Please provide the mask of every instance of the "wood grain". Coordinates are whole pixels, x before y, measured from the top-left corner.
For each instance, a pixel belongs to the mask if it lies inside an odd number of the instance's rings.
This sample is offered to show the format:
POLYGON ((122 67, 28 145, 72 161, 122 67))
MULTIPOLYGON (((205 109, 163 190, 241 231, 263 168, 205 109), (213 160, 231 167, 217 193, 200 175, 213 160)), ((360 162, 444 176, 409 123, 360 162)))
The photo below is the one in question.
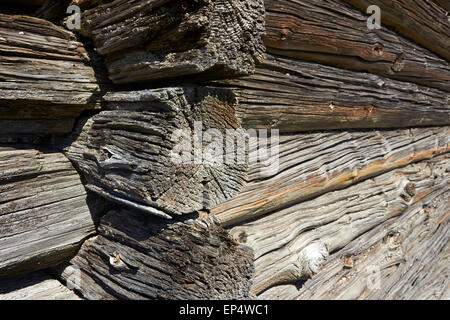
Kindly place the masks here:
POLYGON ((449 151, 449 126, 439 128, 421 128, 400 130, 372 131, 350 131, 310 133, 280 136, 279 143, 279 153, 272 155, 249 168, 249 182, 243 190, 230 200, 223 203, 212 209, 211 213, 217 216, 223 226, 228 226, 250 220, 284 207, 312 198, 330 191, 347 187, 353 184, 414 162, 424 160, 449 151))
POLYGON ((368 73, 357 72, 279 56, 267 54, 264 63, 258 66, 254 75, 235 80, 225 80, 213 83, 233 89, 239 100, 238 116, 244 128, 275 128, 283 132, 300 132, 304 131, 361 128, 391 128, 448 125, 450 118, 450 93, 406 82, 393 80, 368 73))
POLYGON ((240 246, 212 218, 201 221, 190 220, 168 224, 157 218, 135 211, 110 211, 102 220, 98 230, 100 235, 85 242, 79 252, 70 262, 69 266, 61 270, 62 279, 70 278, 70 268, 80 268, 82 277, 77 289, 85 299, 196 299, 248 299, 253 271, 253 254, 246 246, 240 246))
POLYGON ((266 33, 264 40, 268 52, 298 59, 312 61, 345 69, 368 72, 384 77, 409 82, 440 89, 449 92, 450 88, 450 67, 448 62, 435 54, 385 27, 378 30, 368 30, 367 25, 367 16, 343 1, 335 0, 305 1, 300 0, 266 0, 266 33))
MULTIPOLYGON (((47 21, 27 16, 13 16, 0 14, 0 119, 7 124, 10 119, 13 126, 21 120, 23 129, 16 125, 18 133, 36 134, 63 133, 71 132, 72 128, 69 124, 85 110, 100 108, 100 90, 94 70, 90 65, 90 58, 83 46, 72 33, 47 21), (53 126, 56 119, 66 123, 67 127, 53 126), (29 119, 35 119, 39 124, 30 126, 29 119)), ((15 133, 6 125, 0 129, 0 134, 10 134, 15 133)))
POLYGON ((201 1, 171 0, 135 0, 131 1, 117 0, 83 11, 81 34, 92 38, 99 54, 107 55, 106 62, 111 81, 118 84, 140 82, 199 75, 203 78, 214 78, 233 77, 251 74, 254 70, 255 62, 260 60, 264 48, 261 37, 264 31, 264 11, 263 0, 239 1, 235 0, 201 1))
POLYGON ((432 1, 412 0, 399 0, 395 1, 387 0, 344 0, 357 8, 364 13, 370 5, 377 5, 381 11, 381 23, 394 28, 398 32, 413 40, 424 47, 438 54, 442 57, 450 61, 450 28, 446 11, 432 1))
POLYGON ((61 153, 13 147, 0 147, 0 277, 10 276, 15 273, 31 271, 48 267, 60 263, 74 254, 84 239, 95 232, 93 219, 88 205, 86 192, 77 173, 67 158, 61 153))
POLYGON ((42 271, 38 271, 33 273, 0 280, 0 300, 81 300, 78 296, 70 290, 62 285, 59 281, 42 271))
POLYGON ((164 218, 210 208, 230 198, 242 188, 246 181, 247 161, 217 162, 205 160, 208 154, 207 149, 209 145, 215 145, 217 138, 226 137, 226 130, 239 128, 235 112, 237 101, 231 90, 202 87, 173 87, 159 89, 128 92, 113 92, 105 95, 105 110, 84 122, 77 132, 66 153, 84 175, 90 190, 120 204, 147 212, 164 218), (190 158, 185 161, 180 157, 180 164, 172 155, 186 142, 188 146, 181 151, 190 158), (200 130, 213 129, 217 131, 207 143, 200 130), (196 140, 201 144, 198 148, 196 140))
MULTIPOLYGON (((427 232, 431 235, 435 230, 431 225, 431 221, 438 222, 448 212, 448 172, 450 165, 450 154, 447 154, 391 171, 341 190, 330 192, 313 199, 280 209, 273 213, 231 228, 230 233, 243 244, 250 246, 255 251, 255 278, 252 291, 258 294, 273 286, 285 283, 293 284, 301 280, 306 280, 312 277, 315 283, 316 274, 323 264, 339 254, 338 263, 341 269, 345 257, 352 257, 352 262, 345 268, 352 269, 352 264, 360 263, 361 256, 357 259, 346 250, 339 251, 350 243, 359 239, 359 245, 352 247, 360 253, 383 237, 396 231, 409 238, 404 244, 417 254, 421 252, 414 236, 427 232), (395 228, 380 230, 375 234, 371 230, 396 217, 401 217, 402 222, 395 223, 395 228), (439 197, 439 208, 435 215, 429 212, 425 213, 422 206, 430 207, 434 197, 439 197), (317 255, 320 248, 323 248, 322 256, 317 255), (412 234, 406 235, 410 227, 412 234), (319 249, 311 250, 315 245, 319 249), (327 256, 334 252, 334 257, 327 256), (402 217, 407 214, 408 219, 402 217), (365 234, 370 233, 371 237, 365 234)), ((423 252, 427 259, 434 259, 450 234, 443 225, 439 235, 440 240, 436 240, 437 251, 431 251, 429 256, 423 252)), ((385 262, 392 262, 399 252, 391 252, 392 259, 385 258, 391 251, 382 252, 371 252, 370 255, 378 261, 374 265, 381 265, 385 262)), ((324 285, 325 277, 319 292, 327 294, 328 285, 324 285)), ((413 262, 405 252, 400 252, 407 262, 413 262)), ((378 298, 386 298, 381 293, 378 298)), ((356 277, 364 279, 362 274, 356 277)), ((364 268, 370 265, 363 263, 364 268)))

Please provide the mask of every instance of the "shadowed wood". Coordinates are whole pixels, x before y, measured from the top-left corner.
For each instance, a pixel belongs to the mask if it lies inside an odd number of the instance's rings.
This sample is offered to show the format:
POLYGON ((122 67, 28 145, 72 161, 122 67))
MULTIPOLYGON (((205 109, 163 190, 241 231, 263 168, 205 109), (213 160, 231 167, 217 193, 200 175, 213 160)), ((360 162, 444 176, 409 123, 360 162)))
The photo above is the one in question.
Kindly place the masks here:
POLYGON ((60 282, 44 272, 39 271, 29 274, 0 280, 0 300, 81 300, 78 296, 67 288, 63 286, 60 282))
POLYGON ((237 101, 230 90, 201 87, 180 87, 129 92, 108 93, 105 97, 105 110, 86 121, 79 129, 80 133, 66 150, 67 155, 84 175, 88 184, 88 189, 120 204, 147 212, 164 218, 210 208, 230 198, 244 186, 246 180, 247 161, 220 162, 208 161, 210 155, 213 160, 217 159, 214 146, 218 146, 222 152, 227 129, 233 130, 239 127, 235 112, 237 101), (207 143, 206 132, 202 138, 202 130, 215 129, 207 143))
POLYGON ((279 154, 270 154, 268 158, 254 165, 249 168, 249 182, 243 190, 230 200, 215 207, 210 211, 220 220, 222 225, 227 226, 250 220, 281 208, 325 193, 330 191, 347 187, 353 184, 416 161, 428 159, 450 150, 449 135, 449 127, 383 131, 354 131, 310 133, 291 135, 281 135, 279 141, 279 154))
POLYGON ((99 235, 85 242, 76 256, 70 261, 70 265, 61 271, 62 279, 71 279, 71 269, 78 268, 81 272, 81 280, 76 288, 85 299, 248 299, 253 271, 253 254, 246 246, 240 246, 212 218, 201 221, 192 220, 167 224, 144 213, 120 211, 110 211, 102 220, 98 229, 99 235))
POLYGON ((239 100, 238 116, 244 128, 276 128, 283 132, 298 132, 314 130, 346 129, 353 128, 388 128, 445 125, 450 124, 450 93, 410 83, 390 79, 371 74, 346 70, 274 55, 267 54, 265 62, 257 67, 255 74, 238 80, 223 80, 214 83, 233 89, 239 100))

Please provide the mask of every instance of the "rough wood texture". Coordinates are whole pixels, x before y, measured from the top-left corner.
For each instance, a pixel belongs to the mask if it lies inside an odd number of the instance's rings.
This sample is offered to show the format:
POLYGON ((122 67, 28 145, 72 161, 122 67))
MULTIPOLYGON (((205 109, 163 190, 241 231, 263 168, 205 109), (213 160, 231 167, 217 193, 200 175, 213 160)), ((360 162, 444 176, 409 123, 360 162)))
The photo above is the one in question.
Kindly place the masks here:
POLYGON ((218 226, 215 220, 208 218, 202 221, 192 220, 167 224, 144 213, 110 211, 102 220, 98 230, 100 235, 85 242, 77 255, 70 261, 70 265, 61 272, 61 278, 70 280, 74 270, 81 270, 81 278, 77 290, 87 299, 248 299, 253 272, 253 254, 247 247, 238 245, 225 230, 218 226))
POLYGON ((105 95, 105 110, 86 121, 81 129, 81 133, 67 149, 67 155, 85 175, 89 189, 110 200, 166 218, 177 215, 210 208, 232 197, 246 182, 247 162, 234 161, 229 163, 218 163, 207 160, 211 151, 211 158, 215 154, 213 150, 207 151, 208 146, 215 143, 216 138, 211 136, 210 142, 205 143, 206 137, 202 138, 196 123, 200 122, 204 130, 211 128, 219 130, 218 134, 226 135, 226 129, 237 129, 238 125, 235 110, 237 101, 231 91, 223 89, 188 87, 112 93, 105 95), (173 154, 178 152, 177 148, 186 143, 190 146, 181 150, 191 158, 185 162, 179 163, 174 161, 173 154), (194 133, 200 141, 195 143, 194 133), (197 143, 203 143, 195 151, 197 143), (197 153, 201 159, 196 158, 197 153))
POLYGON ((227 226, 249 220, 289 205, 317 196, 326 192, 347 187, 352 184, 408 164, 414 162, 427 159, 450 150, 450 143, 449 126, 439 128, 427 128, 387 131, 373 131, 355 132, 351 131, 297 134, 281 136, 279 140, 279 154, 273 154, 265 161, 249 168, 249 182, 243 190, 230 200, 212 209, 211 212, 220 220, 222 225, 227 226))
POLYGON ((446 154, 433 159, 392 171, 357 185, 278 211, 272 215, 236 228, 233 232, 245 232, 247 239, 246 243, 255 248, 255 265, 257 277, 253 290, 260 291, 270 288, 258 297, 266 299, 449 299, 449 242, 450 236, 449 219, 449 181, 450 155, 446 154), (326 249, 326 258, 316 262, 318 266, 313 274, 297 273, 302 251, 316 241, 322 242, 326 249), (270 227, 271 239, 266 235, 270 227), (277 233, 272 230, 282 231, 277 233))
POLYGON ((433 0, 434 2, 440 6, 445 10, 446 10, 447 14, 447 17, 450 10, 450 2, 447 0, 433 0))
POLYGON ((93 39, 99 53, 107 56, 106 61, 111 80, 115 83, 132 83, 201 74, 202 78, 214 78, 233 77, 251 74, 254 70, 255 62, 260 60, 264 48, 261 37, 264 30, 264 11, 263 0, 240 1, 236 0, 201 0, 197 1, 175 0, 136 0, 132 1, 116 0, 82 12, 82 26, 81 33, 93 39))
POLYGON ((239 100, 238 116, 244 128, 276 128, 283 132, 299 132, 303 131, 358 128, 390 128, 419 126, 446 125, 450 124, 450 93, 410 83, 393 80, 368 73, 361 73, 283 57, 267 54, 265 62, 257 67, 255 74, 241 79, 215 82, 233 89, 239 100))
POLYGON ((426 48, 431 50, 450 61, 450 27, 446 11, 437 5, 433 1, 413 0, 344 0, 357 8, 364 13, 370 5, 376 5, 380 7, 381 11, 381 23, 392 27, 399 32, 409 38, 426 48))
POLYGON ((90 59, 82 44, 78 42, 72 33, 41 19, 23 16, 12 16, 0 14, 0 119, 5 125, 0 127, 0 134, 12 134, 16 133, 35 134, 67 133, 72 130, 73 121, 83 110, 99 107, 99 88, 94 71, 89 64, 90 59), (54 123, 59 121, 65 124, 54 127, 54 123), (7 123, 11 123, 17 132, 13 131, 7 123))
POLYGON ((88 206, 86 192, 77 173, 67 158, 63 154, 45 151, 7 147, 0 147, 0 277, 6 276, 20 272, 31 271, 60 263, 74 254, 83 240, 95 231, 93 219, 88 206))
POLYGON ((18 276, 0 280, 0 300, 80 300, 80 298, 70 290, 64 286, 57 280, 53 278, 49 275, 43 272, 36 272, 23 276, 18 276))
MULTIPOLYGON (((429 257, 413 239, 423 232, 434 232, 434 228, 429 229, 420 223, 429 224, 428 218, 436 223, 448 213, 448 199, 444 197, 449 194, 448 173, 450 166, 450 155, 446 154, 436 158, 391 171, 347 188, 329 193, 308 201, 284 208, 262 218, 231 228, 230 233, 255 250, 255 278, 252 292, 258 294, 277 284, 293 283, 313 277, 314 283, 323 262, 329 261, 328 254, 339 250, 355 239, 361 236, 356 249, 363 251, 381 238, 397 231, 411 238, 403 244, 417 254, 421 253, 428 259, 434 259, 449 237, 450 233, 443 225, 438 236, 441 240, 434 242, 437 251, 430 250, 429 257), (428 204, 430 195, 442 197, 437 215, 423 212, 422 205, 428 204), (388 220, 406 214, 408 219, 403 218, 387 230, 375 234, 371 230, 388 220), (421 214, 413 214, 412 221, 408 221, 410 211, 420 208, 421 214), (365 236, 366 231, 370 233, 371 237, 365 236), (367 240, 372 242, 367 246, 367 240)), ((407 253, 400 250, 389 250, 385 252, 370 252, 378 262, 372 264, 381 266, 383 262, 395 264, 407 259, 407 263, 414 262, 407 253)), ((322 278, 320 291, 332 295, 328 286, 323 283, 327 278, 322 278)), ((360 264, 360 259, 353 258, 345 268, 351 269, 351 263, 360 264)), ((341 270, 344 257, 340 251, 338 260, 341 270)), ((311 294, 316 296, 317 292, 313 290, 311 294)), ((364 275, 360 274, 360 278, 364 279, 364 275)), ((348 258, 354 255, 344 255, 348 258)), ((384 298, 382 293, 378 298, 384 298)), ((364 268, 370 265, 363 264, 364 268)))
MULTIPOLYGON (((266 12, 266 33, 264 40, 268 52, 304 60, 309 60, 346 69, 370 72, 384 77, 411 82, 450 91, 450 67, 448 62, 431 52, 385 27, 381 29, 369 30, 367 26, 367 16, 343 1, 335 0, 265 0, 266 12)), ((382 17, 386 14, 382 10, 382 17)), ((448 37, 448 33, 441 36, 448 37)))

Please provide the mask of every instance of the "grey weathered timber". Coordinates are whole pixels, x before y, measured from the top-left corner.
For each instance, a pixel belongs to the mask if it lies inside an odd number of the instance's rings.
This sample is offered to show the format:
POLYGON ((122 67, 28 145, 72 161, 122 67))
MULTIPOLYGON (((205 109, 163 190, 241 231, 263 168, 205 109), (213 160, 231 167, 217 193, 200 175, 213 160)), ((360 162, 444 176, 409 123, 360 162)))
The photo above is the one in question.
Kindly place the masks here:
POLYGON ((80 32, 93 40, 99 54, 107 56, 106 61, 111 80, 115 83, 130 83, 175 78, 186 76, 199 75, 203 78, 216 78, 233 77, 251 74, 254 70, 255 62, 260 61, 264 50, 261 37, 264 31, 264 9, 263 0, 240 1, 236 0, 201 0, 197 1, 175 0, 135 0, 131 1, 118 0, 102 4, 82 12, 82 27, 80 32))
POLYGON ((201 87, 179 87, 129 92, 108 93, 105 97, 105 110, 82 123, 74 140, 66 150, 67 155, 84 175, 88 184, 87 188, 114 202, 166 218, 173 216, 210 208, 230 198, 243 187, 246 181, 247 159, 224 162, 216 162, 220 157, 216 151, 224 153, 222 146, 226 145, 226 130, 238 129, 239 125, 235 112, 237 102, 232 92, 226 89, 201 87), (207 135, 203 131, 208 129, 215 129, 207 135))
POLYGON ((241 192, 231 199, 215 207, 210 211, 220 220, 222 225, 226 226, 253 219, 286 206, 291 205, 333 190, 344 188, 356 183, 413 162, 429 159, 437 155, 450 151, 450 142, 449 127, 439 127, 437 128, 421 128, 397 130, 374 131, 353 131, 309 133, 290 135, 281 135, 279 141, 279 153, 269 154, 268 158, 249 167, 249 182, 241 192))
POLYGON ((79 284, 76 288, 85 299, 245 299, 250 297, 249 291, 253 274, 253 255, 251 250, 238 244, 214 219, 190 220, 168 224, 162 220, 137 211, 111 211, 102 218, 98 229, 99 235, 85 242, 79 252, 61 272, 61 278, 79 284), (81 270, 81 282, 73 281, 74 270, 81 270))
POLYGON ((0 120, 3 124, 0 128, 0 134, 52 134, 69 133, 72 129, 73 121, 83 110, 96 108, 100 107, 100 91, 93 68, 90 64, 90 58, 83 46, 72 33, 47 21, 31 17, 0 14, 0 120), (55 126, 56 121, 62 124, 55 126))
MULTIPOLYGON (((242 243, 251 247, 255 255, 255 278, 252 290, 255 294, 259 294, 271 287, 287 283, 294 284, 299 281, 313 278, 313 283, 318 282, 316 273, 321 269, 322 264, 338 256, 332 265, 341 269, 352 269, 352 264, 362 264, 363 268, 353 269, 355 277, 365 281, 364 274, 356 274, 371 264, 386 268, 396 264, 413 263, 417 254, 423 254, 423 259, 439 261, 439 251, 449 238, 450 234, 445 222, 448 208, 450 153, 388 172, 344 189, 324 194, 319 197, 284 208, 255 220, 247 222, 231 228, 230 233, 242 243), (383 238, 401 233, 404 247, 402 252, 400 242, 388 250, 389 243, 380 251, 370 252, 368 262, 362 257, 352 259, 348 249, 341 250, 354 240, 353 249, 362 252, 383 238), (437 247, 429 252, 421 251, 421 244, 425 234, 432 236, 436 230, 437 224, 442 219, 442 225, 435 243, 437 247), (440 196, 439 208, 435 213, 430 199, 440 196), (384 224, 390 228, 377 229, 376 233, 371 230, 384 224), (384 223, 399 216, 396 222, 384 223), (340 252, 332 257, 327 256, 333 252, 340 252), (406 249, 411 250, 414 254, 409 254, 406 249)), ((329 291, 330 287, 323 283, 329 275, 321 280, 322 288, 316 289, 331 298, 339 297, 336 293, 329 291)), ((313 290, 310 294, 317 297, 317 291, 313 290)), ((429 246, 434 240, 426 240, 429 246)), ((304 292, 310 286, 306 282, 304 292)), ((385 298, 382 293, 377 298, 385 298)))
POLYGON ((0 279, 0 300, 81 300, 75 293, 64 286, 57 280, 46 273, 41 271, 37 271, 30 274, 12 277, 13 278, 0 279))
POLYGON ((337 191, 277 212, 270 216, 236 228, 235 232, 246 232, 247 243, 257 251, 255 264, 256 276, 254 290, 262 292, 258 298, 270 299, 448 299, 450 250, 449 246, 450 234, 448 209, 450 196, 448 173, 450 163, 449 153, 438 157, 389 172, 351 187, 337 191), (300 262, 296 258, 308 244, 315 241, 323 242, 330 254, 320 261, 320 265, 310 277, 295 272, 300 262), (272 239, 266 235, 269 230, 284 230, 280 233, 271 231, 272 239))
MULTIPOLYGON (((266 34, 263 40, 268 52, 346 69, 365 71, 385 77, 415 83, 440 89, 446 91, 450 91, 450 67, 448 62, 435 54, 398 34, 385 26, 380 29, 369 30, 367 26, 368 16, 341 0, 265 0, 266 12, 266 34)), ((382 10, 381 16, 390 14, 382 10)), ((430 33, 426 33, 427 40, 430 33)), ((441 36, 448 37, 448 33, 441 36)))
POLYGON ((77 173, 69 161, 63 154, 49 151, 0 146, 0 277, 8 276, 15 273, 31 271, 58 264, 72 256, 79 247, 84 239, 95 232, 93 219, 88 205, 86 192, 77 173))
POLYGON ((441 56, 450 61, 450 25, 448 21, 447 12, 432 1, 414 0, 344 0, 365 13, 367 9, 370 5, 377 5, 381 11, 381 23, 394 28, 395 30, 441 56))
POLYGON ((244 128, 276 128, 283 132, 298 132, 314 130, 348 129, 355 128, 393 128, 444 125, 450 124, 450 93, 412 83, 398 81, 372 74, 352 71, 270 54, 266 54, 265 62, 258 66, 254 75, 234 80, 222 80, 215 83, 231 88, 239 99, 238 116, 244 128))

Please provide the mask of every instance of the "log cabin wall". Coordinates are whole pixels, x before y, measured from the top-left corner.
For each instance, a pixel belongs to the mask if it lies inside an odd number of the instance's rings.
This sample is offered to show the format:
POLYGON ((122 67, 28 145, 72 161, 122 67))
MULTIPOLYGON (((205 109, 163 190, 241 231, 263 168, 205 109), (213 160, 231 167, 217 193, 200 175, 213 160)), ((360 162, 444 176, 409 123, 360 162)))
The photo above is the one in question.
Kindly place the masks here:
POLYGON ((446 1, 322 0, 112 0, 24 1, 0 3, 0 299, 450 299, 449 249, 450 53, 449 9, 446 1), (371 4, 380 9, 379 29, 367 22, 374 17, 366 10, 371 4), (79 9, 79 14, 67 15, 69 5, 79 9), (68 27, 79 18, 79 28, 68 27), (228 162, 228 152, 237 156, 228 162))

